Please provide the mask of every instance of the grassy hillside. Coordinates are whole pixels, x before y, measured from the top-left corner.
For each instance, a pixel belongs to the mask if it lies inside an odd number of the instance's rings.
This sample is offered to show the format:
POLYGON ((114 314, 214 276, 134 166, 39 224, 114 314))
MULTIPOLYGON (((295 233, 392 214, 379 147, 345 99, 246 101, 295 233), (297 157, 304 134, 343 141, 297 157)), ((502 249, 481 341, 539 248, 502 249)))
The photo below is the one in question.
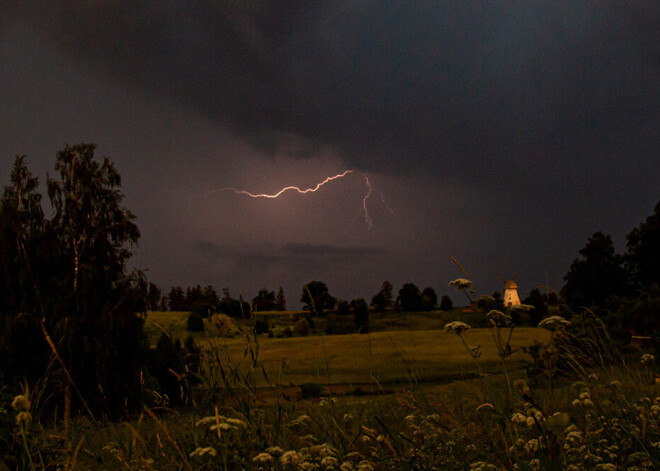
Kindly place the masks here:
MULTIPOLYGON (((397 331, 342 335, 283 338, 259 338, 259 365, 264 367, 272 383, 279 377, 283 361, 285 366, 284 382, 299 384, 303 382, 340 383, 401 382, 407 383, 423 380, 445 380, 483 373, 492 373, 500 370, 500 363, 488 329, 474 329, 469 332, 470 342, 482 345, 483 354, 476 362, 467 353, 459 337, 443 331, 397 331)), ((232 339, 208 339, 207 347, 220 346, 219 350, 236 365, 240 360, 245 368, 248 362, 244 358, 246 339, 236 338, 232 339)), ((515 331, 512 341, 513 348, 529 345, 535 340, 549 339, 547 331, 534 328, 520 328, 515 331)), ((519 351, 510 358, 513 363, 518 364, 524 355, 519 351)), ((263 386, 267 384, 262 375, 258 375, 258 384, 263 386)))

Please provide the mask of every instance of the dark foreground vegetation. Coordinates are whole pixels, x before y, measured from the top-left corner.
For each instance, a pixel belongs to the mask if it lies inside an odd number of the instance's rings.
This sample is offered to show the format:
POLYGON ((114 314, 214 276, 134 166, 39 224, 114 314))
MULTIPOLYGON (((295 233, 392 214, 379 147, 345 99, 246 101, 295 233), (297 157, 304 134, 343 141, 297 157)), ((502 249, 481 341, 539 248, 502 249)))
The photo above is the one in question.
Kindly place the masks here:
MULTIPOLYGON (((315 281, 303 287, 301 299, 306 310, 291 327, 291 336, 320 335, 324 365, 313 383, 288 384, 286 358, 269 375, 260 358, 265 336, 278 336, 260 311, 285 309, 284 292, 262 291, 249 303, 199 288, 200 307, 186 306, 196 317, 186 316, 185 330, 200 333, 181 341, 161 326, 145 332, 145 312, 154 303, 163 303, 163 296, 139 271, 127 272, 126 263, 140 235, 132 213, 122 206, 119 174, 108 159, 96 160, 93 145, 68 146, 56 155, 55 177, 46 182, 51 217, 44 215, 37 179, 31 175, 23 157, 18 157, 0 206, 0 469, 326 469, 330 470, 433 469, 657 469, 660 465, 660 408, 656 358, 660 341, 660 202, 649 217, 628 235, 625 255, 616 254, 610 237, 599 232, 591 236, 569 269, 560 293, 532 291, 521 306, 505 306, 500 295, 477 297, 468 279, 456 279, 450 284, 470 301, 468 309, 455 310, 447 294, 439 302, 445 312, 461 316, 434 332, 440 343, 453 341, 457 352, 470 361, 451 384, 426 384, 412 374, 395 384, 379 384, 379 374, 389 367, 373 357, 364 360, 371 372, 361 384, 333 390, 330 375, 341 360, 328 355, 323 336, 363 333, 352 338, 367 339, 367 355, 372 355, 372 334, 382 340, 405 311, 433 311, 438 303, 435 291, 405 284, 394 301, 391 285, 385 283, 369 304, 361 297, 350 302, 333 299, 324 283, 315 281), (542 339, 523 346, 515 344, 517 326, 534 325, 549 332, 542 339), (229 314, 243 319, 234 330, 223 331, 229 314), (211 323, 217 330, 209 341, 200 341, 211 323), (482 340, 486 331, 491 338, 487 347, 482 340)), ((168 303, 195 299, 196 292, 172 289, 168 303)))

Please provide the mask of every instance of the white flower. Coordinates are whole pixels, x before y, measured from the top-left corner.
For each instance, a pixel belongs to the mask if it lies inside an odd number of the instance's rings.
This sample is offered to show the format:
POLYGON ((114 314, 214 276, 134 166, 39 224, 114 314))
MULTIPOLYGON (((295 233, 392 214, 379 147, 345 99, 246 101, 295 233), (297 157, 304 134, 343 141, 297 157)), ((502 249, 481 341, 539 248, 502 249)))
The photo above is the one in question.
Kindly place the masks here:
POLYGON ((371 461, 365 460, 363 460, 358 464, 357 471, 374 471, 374 465, 371 461))
POLYGON ((642 355, 641 360, 641 364, 647 364, 651 362, 655 361, 655 356, 651 354, 646 353, 642 355))
POLYGON ((199 456, 203 456, 207 454, 211 456, 216 456, 217 452, 216 451, 213 447, 198 447, 189 455, 192 457, 199 456))
POLYGON ((503 313, 498 310, 491 310, 486 314, 486 318, 490 321, 493 326, 505 327, 510 325, 512 321, 512 317, 503 313))
POLYGON ((469 280, 464 278, 460 278, 455 280, 454 280, 449 283, 449 286, 454 286, 457 290, 470 288, 472 286, 472 282, 469 280))
POLYGON ((284 453, 283 449, 277 446, 272 446, 268 448, 264 451, 267 453, 274 456, 280 456, 284 453))
POLYGON ((511 417, 511 421, 516 424, 522 424, 526 423, 527 417, 519 412, 515 412, 511 417))
POLYGON ((329 469, 335 469, 338 463, 337 459, 331 456, 326 456, 321 460, 321 464, 324 468, 329 469))
POLYGON ((17 411, 25 411, 29 410, 30 406, 30 402, 27 396, 25 395, 16 395, 12 402, 12 407, 17 411))
POLYGON ((470 329, 471 327, 467 324, 463 322, 459 321, 454 321, 445 325, 444 328, 445 331, 450 332, 457 334, 460 334, 470 329))
POLYGON ((533 417, 528 417, 526 420, 526 425, 529 427, 533 427, 536 423, 536 422, 533 417))
POLYGON ((531 439, 526 443, 524 447, 527 452, 533 453, 537 451, 539 446, 538 440, 536 439, 531 439))
POLYGON ((344 461, 340 466, 340 471, 352 471, 355 469, 350 461, 344 461))
POLYGON ((301 462, 301 458, 298 452, 294 450, 290 450, 282 454, 280 458, 280 463, 284 465, 289 464, 293 465, 297 465, 301 462))
POLYGON ((539 322, 538 326, 547 330, 554 331, 562 329, 571 324, 571 322, 567 320, 560 316, 551 316, 546 318, 539 322))
POLYGON ((262 452, 253 458, 253 462, 257 463, 261 463, 263 464, 268 463, 273 461, 273 456, 267 453, 262 452))
POLYGON ((25 429, 25 428, 29 427, 30 424, 32 419, 30 412, 26 411, 22 411, 17 414, 16 419, 16 424, 25 429))

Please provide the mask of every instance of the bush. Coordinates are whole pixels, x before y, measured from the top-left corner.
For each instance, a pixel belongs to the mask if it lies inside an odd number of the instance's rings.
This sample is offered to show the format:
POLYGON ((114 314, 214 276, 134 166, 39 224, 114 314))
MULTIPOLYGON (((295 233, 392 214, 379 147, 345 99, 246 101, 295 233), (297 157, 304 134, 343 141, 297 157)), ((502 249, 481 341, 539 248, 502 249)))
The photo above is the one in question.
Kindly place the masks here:
POLYGON ((224 337, 231 337, 235 332, 234 326, 232 320, 228 315, 224 314, 214 314, 211 318, 211 323, 215 328, 218 335, 224 337))
POLYGON ((301 319, 294 325, 293 332, 297 336, 307 336, 310 334, 310 330, 311 330, 310 324, 306 318, 302 318, 304 319, 301 319))
POLYGON ((200 332, 204 331, 204 322, 202 318, 198 315, 192 312, 187 319, 187 330, 193 332, 200 332))
POLYGON ((369 315, 368 306, 366 302, 363 298, 359 298, 351 301, 351 306, 354 312, 354 319, 356 327, 359 333, 363 333, 368 332, 369 328, 369 315))
POLYGON ((318 383, 302 383, 300 386, 301 390, 301 394, 303 399, 315 398, 319 398, 323 392, 324 389, 322 385, 318 383))
POLYGON ((257 320, 255 323, 255 333, 257 334, 261 334, 268 333, 270 329, 267 320, 257 320))
POLYGON ((445 311, 450 311, 453 307, 453 303, 451 299, 448 295, 443 295, 441 299, 440 308, 440 310, 445 311))
POLYGON ((346 315, 350 313, 350 307, 348 302, 344 300, 338 300, 336 306, 337 313, 342 315, 346 315))

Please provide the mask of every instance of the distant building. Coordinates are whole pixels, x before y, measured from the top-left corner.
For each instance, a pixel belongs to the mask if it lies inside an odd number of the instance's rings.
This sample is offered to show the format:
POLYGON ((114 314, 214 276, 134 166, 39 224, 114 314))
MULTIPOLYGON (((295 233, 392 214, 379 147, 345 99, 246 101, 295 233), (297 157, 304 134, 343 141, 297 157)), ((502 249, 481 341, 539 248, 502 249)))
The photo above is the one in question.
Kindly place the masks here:
POLYGON ((516 306, 521 304, 521 302, 517 290, 518 287, 515 280, 509 280, 505 282, 504 297, 504 306, 516 306))

